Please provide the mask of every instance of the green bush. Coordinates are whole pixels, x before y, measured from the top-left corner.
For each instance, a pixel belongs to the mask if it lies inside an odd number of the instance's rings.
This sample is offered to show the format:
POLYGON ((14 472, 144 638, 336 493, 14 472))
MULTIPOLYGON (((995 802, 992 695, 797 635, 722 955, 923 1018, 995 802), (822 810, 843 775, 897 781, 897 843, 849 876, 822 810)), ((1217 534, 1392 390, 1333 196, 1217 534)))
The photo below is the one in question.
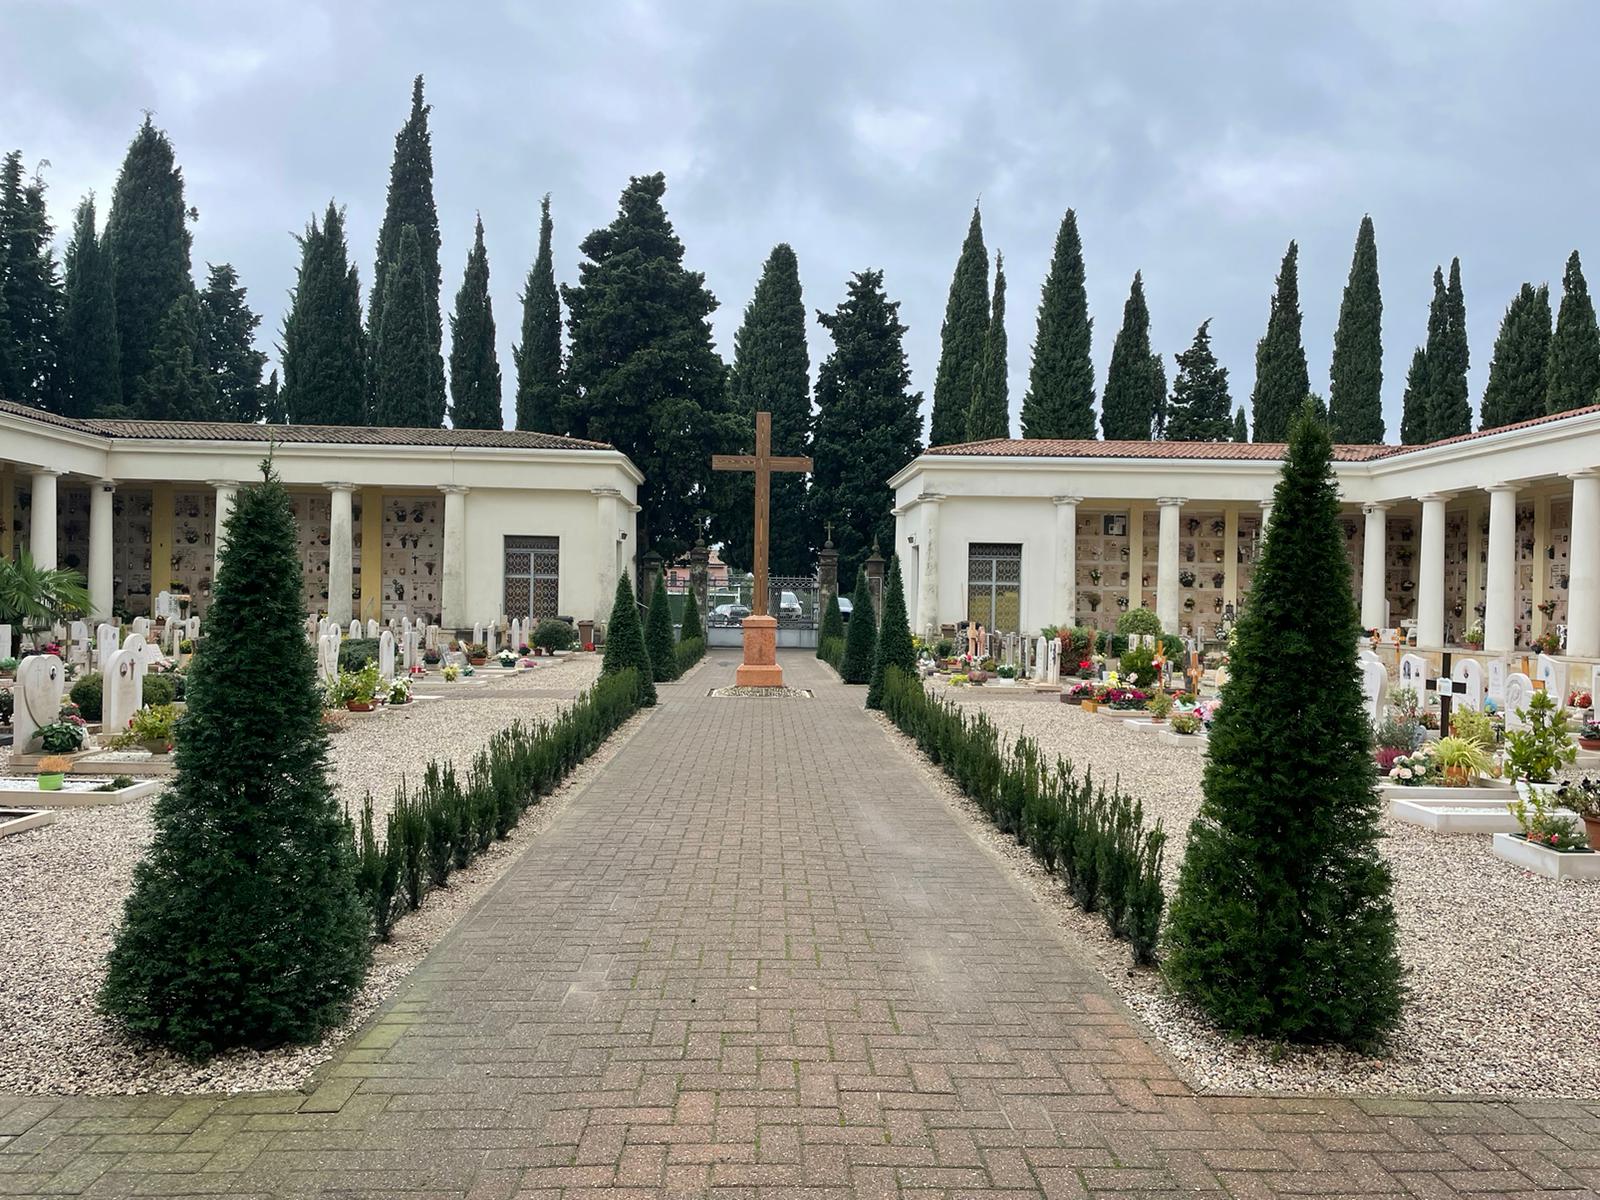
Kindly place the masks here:
POLYGON ((870 679, 875 655, 876 633, 876 616, 864 569, 859 569, 852 601, 852 615, 847 627, 844 655, 839 669, 843 681, 848 684, 867 684, 870 679))
POLYGON ((895 667, 909 674, 916 673, 916 658, 905 603, 898 555, 892 555, 886 579, 882 619, 879 626, 873 665, 866 702, 867 709, 881 709, 883 684, 886 668, 895 667))
POLYGON ((829 664, 836 672, 840 672, 845 651, 845 639, 841 637, 832 637, 819 640, 818 657, 829 664))
POLYGON ((668 682, 678 677, 674 635, 669 596, 663 574, 658 572, 653 588, 645 625, 645 643, 650 657, 654 682, 668 682))
MULTIPOLYGON (((818 643, 817 658, 826 659, 823 650, 830 640, 837 639, 842 645, 845 638, 845 626, 837 594, 830 594, 818 632, 818 643)), ((836 670, 839 664, 834 663, 836 670)))
POLYGON ((1158 945, 1164 897, 1159 876, 1166 835, 1158 821, 1154 828, 1145 828, 1141 804, 1114 787, 1110 792, 1088 772, 1080 777, 1071 763, 1061 758, 1049 763, 1031 739, 1020 735, 1009 751, 1001 748, 997 730, 982 712, 971 718, 956 705, 930 697, 919 678, 895 666, 885 670, 883 712, 1003 830, 1028 847, 1050 873, 1058 875, 1073 898, 1087 912, 1101 911, 1113 935, 1129 941, 1136 963, 1153 963, 1158 945))
POLYGON ((701 640, 703 646, 705 631, 695 592, 692 587, 685 594, 679 631, 679 643, 701 640))
POLYGON ((376 664, 379 659, 379 639, 357 638, 350 638, 342 641, 338 656, 338 666, 341 671, 358 672, 369 664, 376 664))
POLYGON ((533 631, 531 645, 547 651, 565 651, 573 648, 577 640, 577 632, 570 623, 556 618, 542 618, 533 631))
POLYGON ((145 706, 156 706, 172 704, 177 697, 178 690, 176 680, 169 674, 147 673, 142 683, 142 698, 145 706))
POLYGON ((624 569, 617 583, 613 606, 607 626, 602 668, 602 676, 618 675, 631 671, 638 693, 638 702, 641 707, 652 707, 657 701, 653 669, 628 572, 624 569))
POLYGON ((1163 631, 1159 617, 1151 610, 1141 607, 1120 614, 1116 624, 1116 632, 1126 637, 1137 635, 1161 636, 1163 631))
POLYGON ((705 644, 703 636, 680 640, 675 649, 677 676, 681 677, 704 656, 705 644))
POLYGON ((69 695, 71 702, 77 706, 80 714, 86 721, 97 722, 102 719, 103 707, 103 676, 96 672, 81 677, 73 683, 69 695))

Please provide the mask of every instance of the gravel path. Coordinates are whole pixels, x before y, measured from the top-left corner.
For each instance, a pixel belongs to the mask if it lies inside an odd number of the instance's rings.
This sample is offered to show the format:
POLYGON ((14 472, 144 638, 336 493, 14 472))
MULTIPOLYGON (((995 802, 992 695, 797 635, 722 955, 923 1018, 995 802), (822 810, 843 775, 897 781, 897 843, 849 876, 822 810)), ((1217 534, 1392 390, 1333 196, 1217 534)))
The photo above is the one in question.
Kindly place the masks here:
MULTIPOLYGON (((94 1011, 94 1001, 135 864, 151 838, 151 799, 113 808, 63 810, 53 825, 0 842, 0 1093, 106 1094, 140 1092, 233 1092, 299 1087, 390 994, 458 918, 557 815, 568 797, 598 771, 644 717, 636 716, 555 795, 526 813, 508 841, 496 843, 443 891, 432 892, 421 909, 398 922, 391 943, 376 948, 371 971, 347 1021, 317 1045, 264 1053, 233 1053, 199 1066, 124 1039, 94 1011)), ((420 687, 416 694, 441 696, 376 716, 345 718, 332 740, 333 776, 340 798, 355 813, 369 787, 379 813, 386 812, 401 776, 418 777, 429 758, 451 758, 461 768, 492 733, 518 719, 528 722, 551 717, 598 676, 599 657, 582 654, 513 676, 420 687)))
MULTIPOLYGON (((1493 855, 1489 835, 1442 835, 1386 818, 1383 851, 1393 866, 1401 952, 1411 993, 1404 1023, 1383 1058, 1370 1058, 1336 1050, 1287 1048, 1225 1039, 1163 987, 1157 971, 1131 968, 1126 945, 1110 940, 1099 917, 1086 917, 1067 899, 1061 887, 946 782, 944 793, 983 826, 982 839, 1011 862, 1072 937, 1095 957, 1108 980, 1205 1090, 1319 1091, 1600 1098, 1600 1045, 1592 1036, 1600 985, 1600 883, 1549 880, 1523 871, 1493 855)), ((1026 731, 1047 752, 1122 778, 1127 791, 1144 802, 1147 820, 1161 819, 1171 835, 1163 871, 1171 896, 1190 824, 1199 807, 1204 753, 1057 702, 965 693, 945 686, 935 692, 988 715, 1009 738, 1026 731)))

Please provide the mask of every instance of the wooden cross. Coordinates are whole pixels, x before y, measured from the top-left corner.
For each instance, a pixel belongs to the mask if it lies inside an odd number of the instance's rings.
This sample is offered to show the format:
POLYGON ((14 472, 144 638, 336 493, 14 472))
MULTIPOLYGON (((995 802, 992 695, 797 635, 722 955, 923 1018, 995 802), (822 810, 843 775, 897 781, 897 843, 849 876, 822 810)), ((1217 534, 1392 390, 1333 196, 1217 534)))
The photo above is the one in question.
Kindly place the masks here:
POLYGON ((771 412, 756 412, 755 417, 755 455, 713 455, 712 468, 716 471, 749 471, 755 474, 753 571, 754 575, 753 616, 767 616, 768 588, 768 562, 770 519, 770 475, 774 472, 809 472, 813 466, 811 458, 802 456, 774 456, 771 452, 771 412))
POLYGON ((1449 676, 1452 655, 1447 651, 1441 655, 1441 669, 1444 673, 1440 678, 1425 680, 1424 690, 1434 692, 1438 695, 1440 710, 1440 736, 1449 736, 1454 696, 1465 696, 1470 689, 1466 681, 1456 681, 1449 676))

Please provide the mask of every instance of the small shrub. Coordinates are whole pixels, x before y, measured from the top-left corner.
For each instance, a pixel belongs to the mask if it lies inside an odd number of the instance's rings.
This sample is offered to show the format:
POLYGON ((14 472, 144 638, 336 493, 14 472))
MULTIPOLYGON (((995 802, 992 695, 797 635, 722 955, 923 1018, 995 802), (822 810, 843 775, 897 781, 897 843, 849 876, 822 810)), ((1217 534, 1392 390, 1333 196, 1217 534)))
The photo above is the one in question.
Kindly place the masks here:
POLYGON ((338 658, 338 666, 341 671, 358 672, 369 664, 377 664, 379 656, 379 639, 351 638, 341 642, 338 658))
POLYGON ((845 640, 841 637, 824 638, 819 642, 818 657, 829 664, 836 672, 840 671, 845 648, 845 640))
POLYGON ((1116 625, 1116 632, 1125 637, 1143 635, 1159 637, 1163 632, 1159 617, 1149 609, 1142 608, 1132 609, 1119 615, 1116 625))
POLYGON ((577 634, 571 623, 555 618, 544 618, 539 621, 533 633, 532 644, 540 649, 548 651, 568 651, 576 644, 577 634))
POLYGON ((148 706, 157 706, 170 705, 177 699, 178 693, 177 683, 172 675, 168 674, 147 673, 143 681, 142 694, 144 704, 148 706))
MULTIPOLYGON (((69 693, 71 701, 77 706, 80 714, 86 721, 97 722, 102 719, 103 705, 103 676, 96 672, 87 674, 75 681, 69 693)), ((8 706, 4 714, 8 720, 11 712, 8 706)))
POLYGON ((676 673, 680 677, 704 657, 705 643, 702 636, 678 641, 676 648, 676 673))

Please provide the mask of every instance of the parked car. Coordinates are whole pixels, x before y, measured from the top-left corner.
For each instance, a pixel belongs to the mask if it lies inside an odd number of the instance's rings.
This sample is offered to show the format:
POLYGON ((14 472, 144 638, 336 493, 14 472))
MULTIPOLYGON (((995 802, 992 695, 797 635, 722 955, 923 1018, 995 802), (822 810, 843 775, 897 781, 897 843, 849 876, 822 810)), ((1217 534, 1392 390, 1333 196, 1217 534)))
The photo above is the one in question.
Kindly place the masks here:
POLYGON ((800 619, 803 615, 803 607, 796 593, 789 591, 781 591, 779 601, 779 618, 800 619))
POLYGON ((748 606, 737 603, 725 603, 714 607, 712 614, 714 623, 720 625, 732 625, 737 624, 750 615, 751 611, 748 606))
POLYGON ((848 624, 853 608, 853 602, 851 598, 844 596, 840 596, 837 601, 843 622, 848 624))

